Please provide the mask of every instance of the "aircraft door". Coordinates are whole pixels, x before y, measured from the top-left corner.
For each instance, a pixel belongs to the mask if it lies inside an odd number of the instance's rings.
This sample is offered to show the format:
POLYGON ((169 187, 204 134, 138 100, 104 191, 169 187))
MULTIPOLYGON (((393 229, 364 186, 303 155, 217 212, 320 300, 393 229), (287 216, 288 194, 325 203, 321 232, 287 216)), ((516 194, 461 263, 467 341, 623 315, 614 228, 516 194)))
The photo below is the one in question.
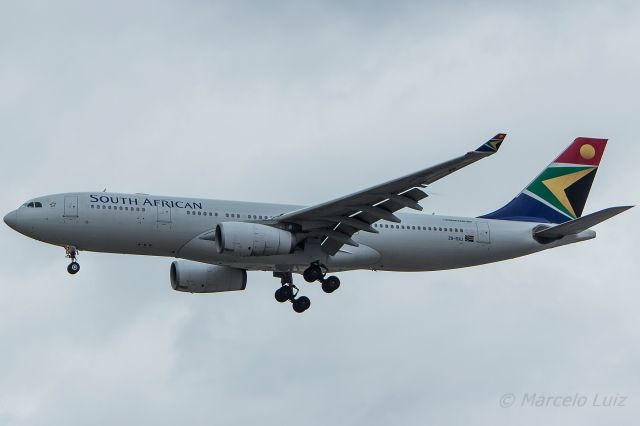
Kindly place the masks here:
POLYGON ((171 208, 164 206, 157 206, 157 224, 159 229, 170 229, 172 220, 171 217, 171 208))
POLYGON ((78 218, 78 196, 65 196, 64 212, 63 217, 73 217, 78 218))
POLYGON ((491 242, 490 237, 490 231, 489 224, 486 222, 477 222, 478 237, 477 240, 478 243, 489 243, 491 242))

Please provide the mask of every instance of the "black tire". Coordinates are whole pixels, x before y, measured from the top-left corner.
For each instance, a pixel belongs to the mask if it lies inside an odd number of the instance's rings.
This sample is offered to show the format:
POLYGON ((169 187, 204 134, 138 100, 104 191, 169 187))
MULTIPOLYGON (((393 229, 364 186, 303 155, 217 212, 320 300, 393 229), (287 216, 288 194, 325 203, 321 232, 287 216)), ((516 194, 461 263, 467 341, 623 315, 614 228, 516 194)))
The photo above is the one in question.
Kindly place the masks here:
POLYGON ((281 288, 277 289, 274 295, 276 300, 281 303, 283 303, 289 300, 293 297, 293 290, 288 286, 282 286, 281 288))
POLYGON ((322 290, 326 293, 331 293, 338 289, 340 286, 340 280, 335 276, 330 276, 323 281, 322 286, 322 290))
POLYGON ((306 269, 303 273, 303 278, 304 278, 306 282, 311 283, 316 281, 322 278, 323 274, 322 269, 317 265, 311 265, 310 267, 306 269))
POLYGON ((80 266, 77 262, 73 261, 75 262, 70 263, 67 268, 68 273, 73 275, 79 272, 80 268, 80 266))
POLYGON ((293 301, 293 310, 298 313, 301 313, 309 309, 311 303, 309 298, 305 296, 301 296, 293 301))

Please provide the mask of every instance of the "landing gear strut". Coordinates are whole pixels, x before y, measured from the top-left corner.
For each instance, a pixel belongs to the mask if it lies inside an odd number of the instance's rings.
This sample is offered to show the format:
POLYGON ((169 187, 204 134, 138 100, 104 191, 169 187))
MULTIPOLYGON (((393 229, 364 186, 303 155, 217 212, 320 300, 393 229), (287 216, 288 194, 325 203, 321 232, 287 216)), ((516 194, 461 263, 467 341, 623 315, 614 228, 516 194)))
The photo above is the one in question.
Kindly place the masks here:
POLYGON ((274 296, 277 301, 281 303, 288 301, 292 303, 293 310, 298 313, 301 313, 309 309, 311 303, 309 298, 305 296, 297 297, 299 290, 293 283, 292 272, 274 272, 273 276, 281 279, 281 287, 275 292, 274 296))
POLYGON ((68 265, 67 269, 68 273, 73 275, 79 272, 80 266, 76 259, 78 255, 78 249, 74 246, 65 246, 66 256, 67 258, 71 259, 71 263, 68 265))
MULTIPOLYGON (((274 272, 273 276, 281 279, 281 287, 275 291, 274 298, 281 303, 291 301, 294 312, 301 313, 309 309, 311 303, 309 298, 305 296, 298 296, 299 290, 293 283, 292 272, 274 272)), ((322 290, 326 293, 332 293, 340 287, 340 280, 335 276, 325 277, 328 270, 325 266, 316 261, 311 264, 303 273, 304 281, 311 282, 319 281, 322 285, 322 290)))
POLYGON ((332 293, 340 287, 340 280, 335 276, 330 276, 325 278, 327 271, 326 267, 324 265, 320 265, 318 261, 314 262, 303 272, 303 276, 306 281, 310 283, 318 281, 322 284, 322 288, 325 293, 332 293))

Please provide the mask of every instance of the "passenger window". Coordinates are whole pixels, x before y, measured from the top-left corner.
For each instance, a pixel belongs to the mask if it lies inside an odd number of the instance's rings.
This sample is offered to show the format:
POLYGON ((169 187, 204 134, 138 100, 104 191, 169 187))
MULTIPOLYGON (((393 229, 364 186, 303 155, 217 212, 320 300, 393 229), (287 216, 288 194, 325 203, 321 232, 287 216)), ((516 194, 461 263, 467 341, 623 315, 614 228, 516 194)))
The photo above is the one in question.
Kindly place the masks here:
POLYGON ((125 211, 129 211, 129 207, 127 205, 125 208, 125 211))
POLYGON ((111 204, 110 206, 109 204, 108 209, 111 210, 112 208, 111 204))
POLYGON ((189 211, 187 211, 187 215, 190 215, 191 212, 189 211))
POLYGON ((103 210, 106 209, 106 205, 102 205, 102 208, 103 210))
POLYGON ((198 213, 199 217, 201 214, 201 212, 199 210, 198 213))
POLYGON ((122 211, 123 209, 122 205, 121 207, 120 205, 119 210, 122 211))
POLYGON ((227 212, 225 215, 228 219, 229 215, 227 212))
POLYGON ((142 211, 143 212, 147 211, 146 210, 143 206, 142 211))
POLYGON ((93 209, 96 207, 92 204, 91 207, 93 209))

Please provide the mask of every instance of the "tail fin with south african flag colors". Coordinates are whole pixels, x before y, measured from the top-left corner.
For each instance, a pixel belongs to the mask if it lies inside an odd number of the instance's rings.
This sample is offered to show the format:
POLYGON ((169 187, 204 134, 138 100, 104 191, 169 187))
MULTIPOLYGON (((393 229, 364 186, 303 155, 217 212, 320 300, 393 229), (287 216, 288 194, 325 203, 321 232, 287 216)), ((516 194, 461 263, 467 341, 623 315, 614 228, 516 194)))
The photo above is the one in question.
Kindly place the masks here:
POLYGON ((600 139, 579 137, 517 196, 502 208, 480 217, 489 219, 510 220, 555 223, 563 223, 581 217, 587 198, 605 148, 607 143, 607 139, 600 139))

